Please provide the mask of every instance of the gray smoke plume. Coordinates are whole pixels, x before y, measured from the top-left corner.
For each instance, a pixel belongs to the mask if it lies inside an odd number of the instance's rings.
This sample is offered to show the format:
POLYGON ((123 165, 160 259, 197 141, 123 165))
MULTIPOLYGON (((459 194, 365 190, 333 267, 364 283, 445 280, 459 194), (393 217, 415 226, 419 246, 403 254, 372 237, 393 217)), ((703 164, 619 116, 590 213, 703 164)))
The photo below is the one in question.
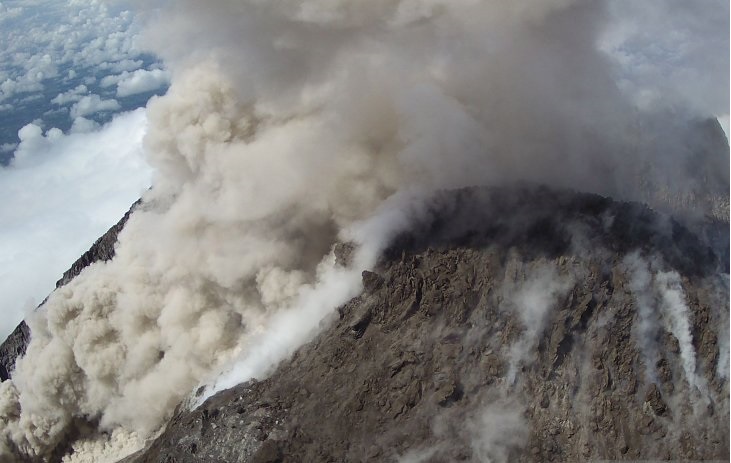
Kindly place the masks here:
POLYGON ((719 288, 714 293, 715 299, 712 303, 719 308, 718 313, 718 319, 714 321, 717 323, 718 331, 719 357, 717 361, 716 370, 717 375, 722 378, 729 378, 729 358, 730 350, 729 343, 730 339, 729 330, 729 274, 721 274, 718 279, 719 281, 713 282, 715 288, 719 288))
MULTIPOLYGON (((680 275, 674 271, 663 271, 660 258, 646 259, 637 251, 623 258, 623 264, 630 277, 630 289, 635 300, 637 320, 633 327, 633 333, 642 355, 648 381, 653 382, 657 381, 655 366, 659 359, 658 355, 662 333, 670 333, 677 342, 684 375, 691 392, 707 396, 707 385, 704 378, 697 373, 696 355, 691 328, 690 312, 686 300, 680 275)), ((728 318, 727 311, 719 302, 718 311, 720 319, 728 318)), ((724 361, 721 357, 717 369, 718 376, 724 377, 725 371, 721 366, 724 361)), ((716 291, 724 285, 719 282, 713 282, 711 287, 716 291)), ((719 351, 721 356, 728 355, 722 347, 719 351)), ((719 341, 722 345, 727 342, 722 337, 719 341)))
POLYGON ((549 314, 571 286, 573 276, 557 274, 555 265, 548 262, 539 262, 536 269, 527 274, 523 273, 520 268, 514 268, 513 265, 521 266, 519 260, 509 262, 506 272, 516 272, 519 283, 516 288, 503 288, 507 291, 506 304, 509 309, 516 312, 523 326, 524 330, 519 339, 510 346, 507 356, 509 362, 507 376, 507 382, 512 385, 515 381, 518 370, 522 363, 531 358, 549 314))
POLYGON ((667 329, 678 340, 684 373, 689 386, 702 391, 705 387, 700 376, 696 375, 696 357, 688 309, 681 283, 680 276, 675 272, 658 272, 655 277, 657 290, 660 295, 662 309, 667 329))
POLYGON ((510 451, 524 445, 528 438, 528 429, 520 405, 514 402, 506 403, 493 403, 483 408, 468 426, 472 433, 472 447, 474 460, 483 463, 505 463, 510 461, 510 451))
POLYGON ((433 419, 432 428, 436 442, 426 448, 411 449, 403 454, 393 457, 399 463, 417 463, 439 461, 451 461, 454 457, 450 455, 455 437, 449 435, 451 431, 458 433, 460 438, 464 439, 472 453, 472 461, 483 463, 503 463, 511 461, 511 454, 522 447, 528 441, 529 427, 524 416, 525 410, 522 404, 515 400, 499 396, 495 398, 486 397, 476 405, 474 410, 460 414, 459 418, 436 415, 433 419), (451 429, 446 423, 451 420, 457 422, 457 429, 451 429))
POLYGON ((657 381, 655 367, 659 359, 657 343, 658 343, 660 324, 655 295, 652 288, 652 272, 647 261, 637 251, 623 258, 623 265, 630 276, 630 289, 635 301, 635 307, 637 320, 633 326, 633 334, 637 343, 640 348, 648 382, 653 382, 657 381))
MULTIPOLYGON (((263 373, 311 334, 325 314, 359 290, 359 271, 371 265, 392 234, 410 223, 407 199, 435 189, 529 181, 630 198, 643 198, 642 175, 662 185, 687 184, 674 166, 691 164, 696 150, 676 140, 676 129, 694 118, 725 114, 684 96, 671 109, 651 104, 638 105, 633 95, 653 83, 643 80, 626 92, 617 58, 601 49, 610 25, 622 23, 604 1, 532 0, 476 2, 472 0, 286 0, 268 3, 260 0, 181 1, 139 5, 150 13, 145 43, 163 57, 173 76, 168 94, 149 103, 146 150, 155 172, 152 188, 120 234, 115 260, 94 264, 56 293, 28 321, 34 336, 11 381, 0 385, 0 455, 46 456, 80 422, 108 432, 113 445, 89 444, 81 452, 127 452, 158 430, 179 402, 203 380, 223 387, 263 373), (331 251, 337 240, 354 240, 361 250, 350 268, 339 268, 331 251), (665 139, 662 150, 652 149, 654 139, 665 139)), ((729 54, 727 37, 704 52, 724 58, 729 54)), ((704 92, 728 99, 728 89, 708 81, 704 92)), ((728 4, 716 0, 703 5, 728 17, 728 4)), ((692 15, 696 9, 684 8, 666 14, 692 15)), ((672 89, 659 80, 653 91, 672 89)))

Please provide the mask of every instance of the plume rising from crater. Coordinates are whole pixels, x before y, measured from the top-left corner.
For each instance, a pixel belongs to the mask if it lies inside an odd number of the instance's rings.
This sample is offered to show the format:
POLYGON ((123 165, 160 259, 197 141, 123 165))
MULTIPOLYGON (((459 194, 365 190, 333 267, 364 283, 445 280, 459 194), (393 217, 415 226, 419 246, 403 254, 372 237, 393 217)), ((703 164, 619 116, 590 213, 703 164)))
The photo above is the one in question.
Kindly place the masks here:
MULTIPOLYGON (((158 430, 179 403, 200 383, 213 381, 223 371, 227 386, 264 373, 316 330, 321 319, 360 290, 360 271, 373 266, 390 239, 430 211, 419 201, 437 190, 477 185, 509 185, 518 182, 537 183, 646 202, 659 209, 687 215, 710 215, 728 219, 728 157, 716 147, 687 141, 716 109, 680 97, 672 109, 658 104, 638 106, 633 94, 623 88, 616 62, 599 47, 615 16, 606 1, 580 2, 568 0, 499 2, 379 0, 373 1, 325 0, 268 2, 223 0, 203 3, 193 1, 161 2, 150 13, 145 42, 166 61, 174 77, 168 94, 149 103, 146 151, 155 172, 152 186, 119 235, 114 260, 93 264, 56 292, 28 320, 33 338, 11 381, 0 385, 1 454, 46 457, 82 422, 130 437, 132 448, 158 430), (344 240, 356 244, 355 258, 346 267, 337 262, 332 247, 344 240)), ((728 89, 710 82, 708 91, 728 98, 728 89)), ((669 323, 687 339, 687 329, 680 318, 669 323)), ((661 282, 672 292, 678 286, 670 273, 661 282)), ((689 368, 694 365, 693 353, 683 350, 689 368)), ((728 15, 728 5, 713 4, 728 15)))

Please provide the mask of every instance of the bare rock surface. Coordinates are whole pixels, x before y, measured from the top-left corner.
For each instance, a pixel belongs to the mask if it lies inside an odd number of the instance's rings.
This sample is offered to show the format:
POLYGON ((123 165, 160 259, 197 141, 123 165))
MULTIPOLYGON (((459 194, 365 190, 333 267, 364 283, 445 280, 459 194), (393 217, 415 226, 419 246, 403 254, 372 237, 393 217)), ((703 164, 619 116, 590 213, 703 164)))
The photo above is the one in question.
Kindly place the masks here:
MULTIPOLYGON (((729 382, 721 361, 723 329, 728 323, 728 283, 727 249, 718 249, 684 226, 641 205, 615 202, 598 196, 536 188, 517 190, 470 189, 444 193, 435 200, 432 213, 393 243, 374 270, 363 273, 364 292, 337 310, 319 335, 278 366, 267 379, 253 380, 214 395, 194 410, 179 409, 163 433, 143 451, 126 459, 130 462, 318 462, 575 461, 628 459, 727 460, 729 455, 729 382), (652 283, 643 290, 634 283, 643 269, 652 274, 652 283)), ((728 222, 712 232, 728 240, 728 222)))
POLYGON ((16 359, 24 354, 27 345, 30 340, 30 332, 29 328, 25 322, 21 322, 0 346, 0 381, 4 381, 9 378, 14 368, 16 359))

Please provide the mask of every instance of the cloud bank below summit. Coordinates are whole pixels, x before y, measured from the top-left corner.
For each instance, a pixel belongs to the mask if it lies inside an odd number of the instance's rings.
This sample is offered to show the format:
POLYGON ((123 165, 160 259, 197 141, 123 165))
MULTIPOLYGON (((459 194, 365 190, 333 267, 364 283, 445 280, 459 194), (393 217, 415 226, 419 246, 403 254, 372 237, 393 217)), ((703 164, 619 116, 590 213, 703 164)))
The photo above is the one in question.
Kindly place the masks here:
POLYGON ((116 117, 112 122, 95 132, 62 134, 58 129, 44 133, 40 127, 30 124, 21 131, 21 140, 11 166, 0 168, 0 196, 6 199, 6 207, 0 208, 0 282, 0 306, 3 312, 0 334, 3 338, 14 329, 24 310, 32 310, 52 289, 62 274, 111 224, 115 223, 150 184, 150 169, 143 157, 142 141, 146 128, 146 115, 142 109, 116 117))
MULTIPOLYGON (((331 251, 336 241, 348 239, 359 245, 357 264, 368 267, 397 230, 408 227, 418 200, 436 189, 528 181, 634 199, 640 196, 638 178, 646 165, 657 165, 656 174, 682 180, 686 172, 664 172, 666 166, 688 161, 694 150, 674 141, 674 128, 694 118, 718 113, 694 92, 679 95, 673 108, 637 103, 634 92, 619 84, 617 64, 598 45, 614 19, 605 2, 575 2, 568 0, 502 2, 379 0, 367 2, 339 0, 262 2, 224 0, 205 3, 185 1, 155 3, 159 20, 151 19, 145 39, 171 69, 172 85, 167 95, 150 103, 145 149, 154 170, 151 189, 120 235, 115 260, 92 266, 50 298, 42 310, 28 320, 34 335, 25 358, 19 361, 13 381, 0 387, 0 419, 6 423, 0 452, 42 456, 55 447, 77 418, 99 422, 102 429, 151 436, 192 388, 226 370, 226 385, 261 374, 306 337, 300 328, 279 333, 272 323, 287 314, 308 315, 310 325, 359 289, 358 266, 339 270, 331 251), (638 141, 638 127, 647 127, 641 135, 668 139, 661 153, 638 141), (281 336, 270 344, 256 341, 281 336)), ((702 93, 729 95, 711 79, 702 93)), ((673 86, 641 81, 662 94, 673 86)), ((728 5, 713 3, 728 16, 728 5)))
POLYGON ((0 4, 0 40, 4 45, 0 53, 0 174, 4 180, 2 216, 6 219, 0 232, 5 239, 7 251, 0 256, 5 274, 21 269, 18 276, 0 287, 3 316, 0 332, 3 337, 22 319, 24 306, 33 306, 45 298, 63 271, 107 228, 116 222, 129 206, 149 184, 150 175, 142 157, 141 141, 145 116, 134 118, 139 123, 133 128, 125 120, 112 122, 114 115, 134 109, 144 104, 151 93, 159 93, 166 88, 164 74, 154 57, 144 53, 136 46, 140 17, 128 10, 128 1, 6 0, 0 4), (97 79, 105 76, 125 81, 123 96, 116 96, 115 88, 107 89, 98 85, 97 79), (20 155, 35 159, 29 166, 8 166, 18 148, 20 155), (29 211, 38 215, 24 224, 12 221, 11 217, 24 215, 29 211), (118 132, 119 125, 129 131, 126 137, 118 132), (100 130, 105 133, 80 135, 100 130), (103 150, 94 143, 104 142, 103 150), (26 139, 22 144, 18 133, 26 139))

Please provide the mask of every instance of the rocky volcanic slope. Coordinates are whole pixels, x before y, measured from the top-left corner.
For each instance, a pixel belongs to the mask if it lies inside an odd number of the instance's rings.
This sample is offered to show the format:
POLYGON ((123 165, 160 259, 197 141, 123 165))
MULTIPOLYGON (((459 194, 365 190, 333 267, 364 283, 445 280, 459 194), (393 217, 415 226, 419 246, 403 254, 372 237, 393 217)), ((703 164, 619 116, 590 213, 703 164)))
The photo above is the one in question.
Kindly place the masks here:
MULTIPOLYGON (((113 258, 115 252, 114 248, 118 234, 123 228, 131 213, 141 201, 137 201, 117 224, 113 226, 103 235, 78 259, 71 266, 56 283, 56 288, 64 285, 79 274, 83 269, 94 262, 101 260, 105 261, 113 258)), ((0 382, 10 378, 15 365, 16 359, 24 354, 26 347, 30 340, 30 331, 23 320, 0 346, 0 382)))
MULTIPOLYGON (((592 459, 683 458, 729 460, 728 320, 729 215, 728 142, 716 120, 690 127, 688 137, 692 156, 678 168, 680 181, 644 170, 636 180, 642 200, 683 219, 682 225, 637 204, 620 203, 596 196, 538 189, 466 190, 445 193, 433 205, 430 217, 393 243, 374 272, 363 272, 364 292, 323 322, 323 331, 264 379, 251 381, 215 395, 193 412, 181 407, 159 438, 125 461, 242 461, 265 462, 288 461, 583 461, 592 459)), ((112 259, 117 235, 128 218, 129 212, 65 273, 56 286, 62 286, 94 261, 112 259)), ((28 327, 22 322, 0 347, 0 380, 7 380, 30 338, 28 327)), ((345 263, 349 247, 341 244, 337 253, 345 263)))
MULTIPOLYGON (((697 235, 675 221, 636 204, 614 202, 598 196, 536 189, 517 191, 472 189, 443 194, 433 205, 433 215, 392 245, 374 272, 363 272, 364 292, 334 312, 319 335, 264 379, 251 381, 214 395, 193 411, 179 409, 163 433, 144 450, 125 462, 289 462, 394 461, 409 462, 480 461, 583 461, 595 459, 729 459, 729 381, 717 365, 727 365, 728 340, 728 261, 717 256, 728 256, 728 220, 707 222, 713 230, 697 235), (724 236, 725 249, 712 249, 700 236, 724 236)), ((338 248, 339 258, 347 261, 348 245, 338 248)))

